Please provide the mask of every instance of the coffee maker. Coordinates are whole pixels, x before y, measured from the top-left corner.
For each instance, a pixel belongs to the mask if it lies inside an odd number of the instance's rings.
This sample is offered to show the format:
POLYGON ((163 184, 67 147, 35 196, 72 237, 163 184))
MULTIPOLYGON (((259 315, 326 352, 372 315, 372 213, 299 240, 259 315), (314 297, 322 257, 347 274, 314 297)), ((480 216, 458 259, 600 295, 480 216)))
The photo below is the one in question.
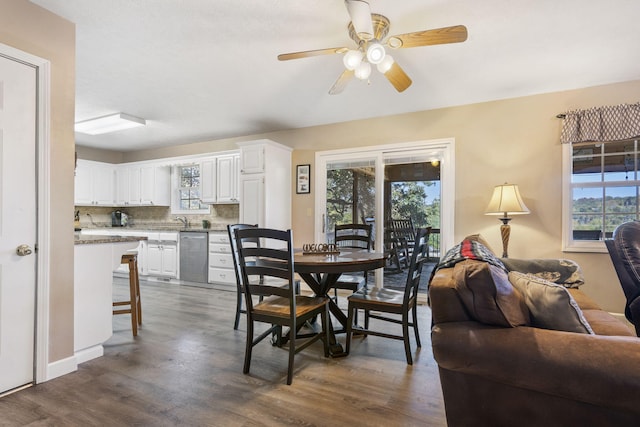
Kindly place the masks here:
POLYGON ((112 226, 113 227, 123 227, 127 225, 128 221, 128 215, 125 213, 118 210, 111 212, 112 226))

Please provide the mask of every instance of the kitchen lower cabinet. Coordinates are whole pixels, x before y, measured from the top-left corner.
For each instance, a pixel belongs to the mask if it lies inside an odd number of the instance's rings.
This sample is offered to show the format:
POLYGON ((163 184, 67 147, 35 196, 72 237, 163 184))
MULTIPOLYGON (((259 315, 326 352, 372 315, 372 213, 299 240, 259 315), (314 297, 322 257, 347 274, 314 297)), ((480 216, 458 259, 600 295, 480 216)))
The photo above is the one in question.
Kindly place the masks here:
POLYGON ((235 288, 236 284, 236 280, 228 233, 226 232, 215 232, 209 231, 209 256, 208 282, 213 284, 222 285, 235 288))
POLYGON ((147 245, 147 253, 146 260, 147 274, 151 276, 167 277, 172 278, 177 278, 178 274, 178 248, 176 242, 166 241, 150 241, 147 245))

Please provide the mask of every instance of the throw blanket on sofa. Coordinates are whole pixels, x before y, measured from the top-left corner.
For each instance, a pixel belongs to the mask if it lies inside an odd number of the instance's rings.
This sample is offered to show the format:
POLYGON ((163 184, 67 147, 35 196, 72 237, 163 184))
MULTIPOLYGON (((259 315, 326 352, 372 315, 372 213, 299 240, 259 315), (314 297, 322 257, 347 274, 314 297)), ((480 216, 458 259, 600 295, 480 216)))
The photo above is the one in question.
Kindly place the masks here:
POLYGON ((452 267, 457 263, 468 259, 482 261, 486 262, 502 269, 506 272, 508 271, 504 264, 484 245, 474 240, 466 239, 459 244, 450 249, 441 259, 437 266, 433 270, 434 272, 442 268, 447 268, 452 267))

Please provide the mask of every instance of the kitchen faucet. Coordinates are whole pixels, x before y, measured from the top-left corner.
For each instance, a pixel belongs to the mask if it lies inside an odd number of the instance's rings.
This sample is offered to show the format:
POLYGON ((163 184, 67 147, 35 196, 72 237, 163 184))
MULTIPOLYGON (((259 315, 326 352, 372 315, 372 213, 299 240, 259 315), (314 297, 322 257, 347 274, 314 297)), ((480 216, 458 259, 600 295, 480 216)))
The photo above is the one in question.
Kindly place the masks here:
POLYGON ((182 217, 176 217, 175 220, 183 223, 185 228, 189 227, 189 222, 186 216, 182 217))

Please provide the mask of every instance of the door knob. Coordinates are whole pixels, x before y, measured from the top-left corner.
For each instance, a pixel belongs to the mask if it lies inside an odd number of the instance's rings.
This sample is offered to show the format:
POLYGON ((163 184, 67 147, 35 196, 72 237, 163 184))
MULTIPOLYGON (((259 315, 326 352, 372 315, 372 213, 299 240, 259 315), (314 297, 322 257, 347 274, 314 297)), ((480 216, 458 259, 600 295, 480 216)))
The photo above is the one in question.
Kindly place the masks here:
POLYGON ((17 247, 16 250, 17 255, 22 256, 26 256, 32 254, 32 249, 26 244, 22 244, 17 247))

